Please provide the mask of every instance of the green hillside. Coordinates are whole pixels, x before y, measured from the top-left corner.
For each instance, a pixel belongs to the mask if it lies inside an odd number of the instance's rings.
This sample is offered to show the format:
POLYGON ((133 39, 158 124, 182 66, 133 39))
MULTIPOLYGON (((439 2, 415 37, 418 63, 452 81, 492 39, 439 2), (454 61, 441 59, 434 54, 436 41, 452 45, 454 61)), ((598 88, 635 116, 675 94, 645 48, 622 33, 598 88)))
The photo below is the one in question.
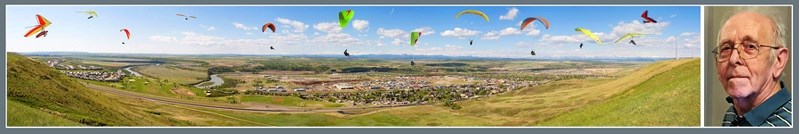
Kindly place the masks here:
POLYGON ((684 64, 662 73, 636 86, 625 93, 610 99, 603 103, 582 108, 562 115, 537 124, 535 125, 558 126, 668 126, 698 126, 700 122, 700 80, 700 63, 698 59, 684 64))
MULTIPOLYGON (((137 125, 156 125, 161 124, 140 112, 131 111, 129 107, 121 104, 116 100, 86 88, 78 82, 43 64, 14 53, 8 53, 7 58, 8 71, 7 76, 8 94, 7 98, 10 102, 9 111, 32 112, 32 110, 47 111, 58 118, 62 118, 85 125, 98 126, 117 126, 122 125, 126 126, 137 125), (33 109, 24 109, 25 107, 33 109)), ((39 124, 36 122, 25 123, 16 121, 36 120, 37 117, 29 116, 23 113, 16 113, 8 115, 9 125, 29 125, 33 126, 50 125, 49 123, 39 124)))

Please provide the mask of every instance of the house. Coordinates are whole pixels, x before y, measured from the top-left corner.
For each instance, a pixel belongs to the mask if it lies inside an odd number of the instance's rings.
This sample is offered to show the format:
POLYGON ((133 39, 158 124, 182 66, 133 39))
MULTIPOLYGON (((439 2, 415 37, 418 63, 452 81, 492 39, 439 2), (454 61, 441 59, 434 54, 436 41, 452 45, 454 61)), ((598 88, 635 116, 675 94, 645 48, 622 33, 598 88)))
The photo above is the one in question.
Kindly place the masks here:
POLYGON ((351 89, 355 89, 354 86, 351 85, 347 83, 338 83, 340 84, 336 84, 333 86, 337 89, 342 90, 351 89))

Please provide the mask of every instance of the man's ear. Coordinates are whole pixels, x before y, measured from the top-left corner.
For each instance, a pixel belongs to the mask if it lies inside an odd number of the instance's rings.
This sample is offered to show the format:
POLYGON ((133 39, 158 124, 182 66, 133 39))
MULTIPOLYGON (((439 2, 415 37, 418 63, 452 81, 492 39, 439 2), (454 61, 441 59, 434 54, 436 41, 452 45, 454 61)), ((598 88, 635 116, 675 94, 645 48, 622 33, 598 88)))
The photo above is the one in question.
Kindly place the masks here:
POLYGON ((783 73, 784 68, 788 61, 789 56, 788 55, 788 49, 784 47, 783 48, 779 48, 777 51, 776 60, 775 58, 775 63, 773 66, 773 75, 772 73, 773 79, 780 79, 781 73, 783 73))

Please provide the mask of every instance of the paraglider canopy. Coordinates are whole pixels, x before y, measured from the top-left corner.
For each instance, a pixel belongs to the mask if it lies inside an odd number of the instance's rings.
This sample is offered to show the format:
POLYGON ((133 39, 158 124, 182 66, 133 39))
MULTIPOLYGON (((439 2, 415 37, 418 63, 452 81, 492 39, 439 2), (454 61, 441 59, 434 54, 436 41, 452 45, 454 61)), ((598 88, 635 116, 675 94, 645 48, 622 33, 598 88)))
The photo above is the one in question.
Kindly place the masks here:
POLYGON ((411 36, 410 40, 410 44, 411 46, 415 46, 417 44, 418 40, 421 35, 421 32, 412 32, 410 36, 411 36))
POLYGON ((98 16, 96 11, 92 10, 88 10, 90 11, 81 11, 78 13, 83 13, 88 15, 90 16, 86 19, 91 19, 98 16))
POLYGON ((343 10, 339 12, 338 17, 339 15, 339 20, 340 28, 345 28, 349 22, 353 17, 354 15, 354 11, 350 10, 343 10))
POLYGON ((24 36, 25 37, 29 37, 33 35, 34 33, 43 32, 44 32, 44 29, 51 24, 51 22, 42 16, 38 14, 36 14, 36 18, 38 23, 35 26, 35 27, 27 32, 26 33, 24 36))
POLYGON ((268 27, 274 34, 276 30, 276 29, 275 25, 272 23, 267 23, 263 25, 262 28, 262 32, 265 32, 268 27))
POLYGON ((602 43, 600 39, 596 36, 589 30, 584 28, 577 28, 574 30, 582 33, 585 35, 586 35, 592 39, 597 42, 598 45, 601 45, 602 43))
POLYGON ((644 35, 646 34, 632 33, 628 33, 624 35, 615 41, 614 43, 617 43, 622 40, 629 38, 631 38, 644 35))
POLYGON ((645 20, 643 20, 643 23, 657 23, 657 21, 649 17, 648 16, 648 11, 646 10, 642 13, 641 17, 645 20))
POLYGON ((472 14, 481 16, 485 21, 489 22, 489 17, 484 13, 478 10, 465 10, 460 12, 454 17, 458 18, 463 14, 472 14))
POLYGON ((120 30, 120 32, 124 32, 128 40, 130 40, 130 33, 128 29, 126 28, 124 28, 120 30))
POLYGON ((529 17, 524 20, 521 25, 520 30, 524 30, 527 25, 528 25, 534 21, 537 20, 544 25, 546 29, 549 29, 550 25, 549 21, 546 19, 542 17, 529 17))

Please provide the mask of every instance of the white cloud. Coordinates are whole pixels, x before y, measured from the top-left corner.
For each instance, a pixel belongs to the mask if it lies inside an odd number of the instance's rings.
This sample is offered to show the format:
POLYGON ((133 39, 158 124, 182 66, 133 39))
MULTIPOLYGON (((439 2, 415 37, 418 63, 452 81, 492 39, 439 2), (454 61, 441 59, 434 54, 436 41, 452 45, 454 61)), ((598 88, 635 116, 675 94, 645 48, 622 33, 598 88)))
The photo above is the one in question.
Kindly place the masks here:
POLYGON ((447 30, 443 32, 440 34, 441 36, 450 37, 455 37, 462 38, 472 36, 474 36, 480 33, 480 31, 466 29, 462 29, 462 28, 457 27, 452 30, 447 30))
POLYGON ((328 33, 328 34, 314 38, 311 42, 315 44, 324 45, 339 45, 343 46, 356 45, 361 44, 358 39, 354 38, 349 34, 343 33, 328 33))
POLYGON ((337 22, 323 22, 314 25, 314 29, 316 29, 323 32, 330 33, 337 33, 342 31, 342 30, 337 22))
POLYGON ((540 35, 540 30, 536 29, 532 30, 531 30, 526 33, 526 35, 532 36, 536 36, 540 35))
POLYGON ((674 15, 669 16, 669 18, 673 18, 677 16, 677 14, 672 14, 674 15))
POLYGON ((391 44, 396 45, 400 45, 405 43, 405 42, 397 38, 393 38, 395 39, 391 42, 391 44))
POLYGON ((487 40, 493 40, 498 39, 502 36, 517 35, 523 33, 515 28, 509 27, 506 28, 499 31, 492 31, 485 34, 484 35, 482 38, 482 39, 487 40))
POLYGON ((421 32, 423 36, 432 35, 436 33, 436 31, 435 31, 430 27, 420 27, 422 28, 418 28, 411 31, 414 32, 421 32))
POLYGON ((277 19, 276 17, 276 21, 279 23, 290 26, 291 27, 294 29, 293 32, 300 33, 306 31, 304 30, 310 26, 302 22, 288 19, 278 17, 277 19))
POLYGON ((150 36, 149 39, 154 41, 171 42, 176 42, 178 38, 170 36, 166 36, 154 35, 155 36, 150 36))
POLYGON ((406 33, 405 31, 398 29, 389 29, 379 28, 376 33, 381 37, 379 38, 396 38, 400 37, 406 33))
POLYGON ((632 33, 651 34, 660 35, 666 28, 666 27, 670 25, 670 22, 648 23, 642 23, 639 21, 634 20, 629 23, 619 22, 613 29, 611 33, 616 35, 621 36, 628 33, 632 33))
POLYGON ((360 31, 363 30, 367 29, 369 25, 369 21, 365 20, 354 20, 353 22, 353 26, 355 29, 360 31))
POLYGON ((517 15, 519 11, 517 8, 513 8, 513 7, 504 15, 502 15, 498 18, 501 20, 513 20, 517 15))
POLYGON ((694 35, 697 33, 691 32, 683 32, 685 33, 681 33, 680 36, 687 36, 694 35))
POLYGON ((214 26, 210 26, 200 25, 201 27, 209 31, 214 31, 216 28, 214 26))
POLYGON ((235 28, 243 30, 255 30, 259 29, 257 27, 253 27, 247 26, 243 24, 238 22, 233 22, 235 23, 231 23, 235 26, 235 28))
POLYGON ((161 35, 150 36, 150 39, 154 41, 167 42, 175 42, 179 44, 189 45, 206 46, 216 46, 220 45, 231 46, 254 45, 273 45, 277 46, 282 45, 297 45, 307 43, 308 39, 306 35, 300 34, 288 34, 280 36, 275 34, 271 35, 267 37, 254 39, 228 39, 224 37, 215 36, 202 34, 193 32, 181 32, 182 37, 180 38, 168 36, 159 36, 161 35))
POLYGON ((198 45, 202 46, 217 45, 224 45, 224 37, 221 37, 206 35, 201 34, 192 32, 184 32, 180 33, 185 36, 184 37, 179 43, 183 44, 198 45))

